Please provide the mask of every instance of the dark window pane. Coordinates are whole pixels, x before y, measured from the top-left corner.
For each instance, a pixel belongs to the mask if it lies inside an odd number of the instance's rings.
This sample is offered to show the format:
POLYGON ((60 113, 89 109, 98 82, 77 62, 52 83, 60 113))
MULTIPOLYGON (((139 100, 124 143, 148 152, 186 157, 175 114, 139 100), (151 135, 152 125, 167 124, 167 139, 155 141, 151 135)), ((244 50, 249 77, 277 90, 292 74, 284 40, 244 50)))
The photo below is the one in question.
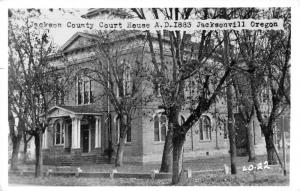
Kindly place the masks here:
POLYGON ((166 133, 166 126, 167 125, 163 124, 161 126, 161 141, 165 141, 166 133))
POLYGON ((166 116, 162 115, 160 118, 161 122, 161 141, 165 141, 166 133, 166 124, 167 120, 166 116))
POLYGON ((56 140, 55 144, 60 144, 60 125, 59 122, 56 126, 56 133, 55 131, 56 136, 56 140))
POLYGON ((200 117, 199 124, 199 136, 200 140, 203 140, 203 125, 202 120, 200 117))
POLYGON ((61 144, 64 144, 64 128, 61 128, 61 135, 60 133, 61 137, 61 144))
POLYGON ((131 142, 131 127, 129 126, 127 130, 127 140, 125 141, 130 142, 131 142))
POLYGON ((82 95, 81 97, 82 91, 82 84, 80 80, 78 82, 78 93, 77 91, 78 99, 78 104, 81 104, 82 102, 82 95))
POLYGON ((90 103, 94 103, 94 100, 93 93, 94 92, 90 91, 90 103))
POLYGON ((224 139, 227 139, 228 138, 228 134, 227 123, 225 121, 224 126, 224 139))
POLYGON ((155 116, 154 119, 154 139, 155 141, 159 141, 159 120, 158 116, 155 116))
POLYGON ((84 93, 84 104, 87 104, 89 100, 88 99, 88 92, 86 90, 84 93))
POLYGON ((82 97, 81 94, 78 94, 78 103, 79 105, 83 102, 81 101, 82 97))

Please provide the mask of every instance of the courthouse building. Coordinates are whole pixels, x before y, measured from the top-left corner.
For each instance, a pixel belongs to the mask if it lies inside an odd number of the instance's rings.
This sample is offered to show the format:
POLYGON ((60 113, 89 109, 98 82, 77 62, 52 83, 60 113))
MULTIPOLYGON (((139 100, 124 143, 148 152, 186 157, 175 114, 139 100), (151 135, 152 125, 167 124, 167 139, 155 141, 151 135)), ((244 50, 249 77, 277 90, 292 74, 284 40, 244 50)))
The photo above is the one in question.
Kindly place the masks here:
MULTIPOLYGON (((96 35, 80 32, 76 32, 61 48, 61 52, 77 66, 72 72, 76 77, 69 90, 60 94, 53 106, 49 111, 47 117, 51 125, 45 130, 43 142, 43 154, 44 164, 71 165, 76 165, 84 163, 102 163, 107 162, 107 151, 109 147, 109 143, 111 140, 115 156, 117 150, 117 146, 119 139, 119 131, 120 121, 112 105, 108 100, 106 96, 103 96, 104 91, 100 84, 85 76, 80 71, 85 68, 102 69, 95 58, 95 47, 100 38, 96 35)), ((154 101, 144 105, 136 111, 127 136, 124 151, 124 161, 144 164, 149 163, 153 163, 161 161, 168 123, 167 119, 160 108, 160 96, 158 93, 154 101)), ((184 157, 187 159, 193 159, 201 157, 207 157, 224 155, 228 155, 229 143, 226 125, 226 121, 220 123, 214 113, 222 113, 226 114, 226 100, 221 100, 214 104, 207 113, 203 114, 199 120, 189 131, 186 136, 186 140, 184 146, 184 157)), ((147 45, 145 46, 145 37, 143 33, 137 32, 117 32, 117 35, 111 38, 122 43, 126 43, 126 48, 122 52, 120 60, 127 63, 130 66, 141 62, 151 65, 151 57, 147 45)), ((238 138, 237 145, 241 154, 245 152, 247 142, 246 135, 245 124, 242 124, 238 108, 235 108, 235 113, 238 138)), ((256 120, 253 121, 254 130, 254 142, 258 152, 265 150, 263 136, 256 120)), ((102 9, 93 9, 84 17, 89 18, 107 13, 102 9)), ((185 109, 178 120, 183 121, 189 116, 189 110, 185 109)), ((59 67, 64 67, 59 58, 54 57, 51 62, 59 67)), ((171 63, 171 55, 166 52, 166 63, 171 63)), ((148 89, 149 93, 154 90, 148 89)))

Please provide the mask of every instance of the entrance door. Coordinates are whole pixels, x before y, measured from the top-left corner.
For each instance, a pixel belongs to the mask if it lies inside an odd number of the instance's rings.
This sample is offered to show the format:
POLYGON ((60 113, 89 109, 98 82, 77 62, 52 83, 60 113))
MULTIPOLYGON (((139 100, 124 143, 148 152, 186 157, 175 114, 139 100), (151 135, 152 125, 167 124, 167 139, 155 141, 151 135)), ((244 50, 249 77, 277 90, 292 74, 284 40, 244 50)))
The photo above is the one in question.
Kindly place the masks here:
POLYGON ((88 126, 84 127, 83 128, 82 134, 83 138, 83 152, 85 153, 89 152, 89 131, 88 126))

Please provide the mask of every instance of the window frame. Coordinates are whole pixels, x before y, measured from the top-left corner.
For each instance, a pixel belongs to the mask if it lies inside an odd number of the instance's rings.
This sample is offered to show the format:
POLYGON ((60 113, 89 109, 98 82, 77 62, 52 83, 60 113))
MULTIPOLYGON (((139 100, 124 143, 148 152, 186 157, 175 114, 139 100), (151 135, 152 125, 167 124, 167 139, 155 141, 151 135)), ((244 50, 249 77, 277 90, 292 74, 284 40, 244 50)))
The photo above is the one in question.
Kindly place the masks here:
POLYGON ((124 97, 130 96, 132 92, 131 91, 131 68, 129 64, 125 63, 124 62, 125 67, 124 65, 123 80, 123 91, 124 97))
POLYGON ((64 124, 62 120, 60 120, 56 122, 54 128, 54 145, 57 146, 64 146, 65 144, 65 129, 64 124), (59 137, 59 141, 57 144, 57 133, 59 137), (58 129, 58 127, 59 128, 59 132, 58 129), (58 126, 59 124, 59 127, 58 126))
POLYGON ((80 75, 77 77, 77 81, 76 85, 77 89, 76 94, 76 99, 77 97, 76 104, 79 105, 84 105, 93 104, 95 101, 93 97, 94 84, 94 80, 93 80, 86 76, 80 75), (87 93, 87 96, 85 94, 87 93), (86 96, 87 97, 87 101, 86 98, 86 96), (87 91, 86 89, 87 87, 87 91))
POLYGON ((212 141, 212 123, 210 117, 206 115, 202 115, 199 120, 198 124, 199 136, 199 141, 201 142, 212 141), (210 122, 208 124, 204 123, 205 118, 206 119, 210 122), (202 134, 202 138, 201 140, 201 136, 202 134), (208 139, 207 137, 208 135, 208 139))
POLYGON ((155 114, 153 118, 154 122, 153 127, 154 142, 158 143, 159 142, 165 142, 167 136, 168 126, 168 120, 166 115, 160 113, 156 113, 158 114, 155 114), (158 119, 158 140, 156 140, 156 131, 155 122, 156 124, 155 118, 157 117, 158 119), (164 141, 162 138, 162 127, 163 123, 165 126, 165 132, 164 141), (165 122, 162 122, 162 117, 165 117, 165 122))

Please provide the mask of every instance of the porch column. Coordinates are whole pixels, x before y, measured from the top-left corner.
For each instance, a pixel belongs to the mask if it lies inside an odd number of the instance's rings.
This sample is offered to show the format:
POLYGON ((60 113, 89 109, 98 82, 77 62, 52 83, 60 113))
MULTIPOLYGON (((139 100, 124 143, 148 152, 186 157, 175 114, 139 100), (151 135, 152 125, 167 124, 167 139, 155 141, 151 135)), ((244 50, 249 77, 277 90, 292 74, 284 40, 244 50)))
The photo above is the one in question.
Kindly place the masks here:
POLYGON ((64 129, 65 133, 64 131, 64 147, 66 148, 70 146, 69 133, 70 129, 69 131, 69 126, 66 124, 65 123, 64 129))
POLYGON ((95 116, 95 148, 97 148, 101 147, 101 116, 95 116))
POLYGON ((77 115, 73 116, 70 116, 72 120, 72 148, 77 149, 75 148, 80 148, 80 134, 81 120, 83 116, 77 115))

